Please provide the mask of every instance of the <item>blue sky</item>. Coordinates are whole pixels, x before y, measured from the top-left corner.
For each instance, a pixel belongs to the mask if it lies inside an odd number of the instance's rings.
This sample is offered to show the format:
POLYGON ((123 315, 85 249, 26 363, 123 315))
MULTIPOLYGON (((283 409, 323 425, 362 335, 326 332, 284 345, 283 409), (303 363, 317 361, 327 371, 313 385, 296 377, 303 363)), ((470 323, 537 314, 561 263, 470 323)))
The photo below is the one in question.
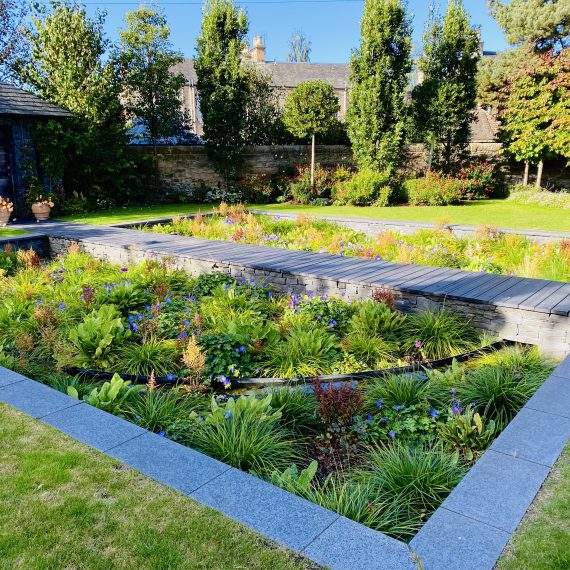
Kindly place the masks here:
MULTIPOLYGON (((287 42, 294 31, 301 30, 308 36, 312 44, 311 62, 342 63, 349 61, 351 52, 359 44, 359 24, 364 4, 363 0, 251 0, 239 3, 247 9, 250 26, 250 38, 256 35, 264 36, 267 49, 266 59, 284 61, 288 48, 287 42)), ((164 10, 172 30, 172 40, 175 47, 183 52, 186 57, 193 57, 196 38, 200 28, 201 10, 199 0, 160 0, 154 3, 160 5, 164 10)), ((502 31, 488 14, 486 0, 464 0, 464 4, 471 15, 473 24, 479 25, 486 50, 500 50, 505 48, 505 41, 502 31)), ((137 8, 137 2, 128 0, 110 0, 102 4, 86 1, 88 12, 94 13, 97 8, 107 10, 107 31, 111 38, 117 39, 118 29, 123 25, 124 12, 137 8)), ((419 49, 429 3, 424 0, 408 0, 408 10, 413 15, 414 47, 419 49)))

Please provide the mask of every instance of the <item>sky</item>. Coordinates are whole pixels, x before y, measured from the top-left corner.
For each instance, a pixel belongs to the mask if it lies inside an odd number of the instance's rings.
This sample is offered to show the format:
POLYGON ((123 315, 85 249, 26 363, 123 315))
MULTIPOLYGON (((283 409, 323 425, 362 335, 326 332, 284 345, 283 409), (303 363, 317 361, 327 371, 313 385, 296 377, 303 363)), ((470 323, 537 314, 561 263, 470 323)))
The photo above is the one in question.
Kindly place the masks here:
MULTIPOLYGON (((312 49, 310 58, 313 63, 345 63, 349 61, 351 53, 359 45, 359 26, 365 0, 245 0, 238 3, 246 9, 249 20, 249 36, 251 45, 253 36, 260 35, 264 37, 266 48, 266 60, 285 61, 288 50, 288 41, 294 32, 301 31, 310 39, 312 49)), ((160 0, 153 2, 163 8, 171 29, 172 44, 187 57, 194 56, 196 39, 199 32, 201 19, 201 0, 160 0)), ((488 14, 486 0, 464 0, 464 4, 471 16, 472 23, 480 28, 485 50, 499 51, 507 47, 502 31, 488 14)), ((110 0, 96 3, 86 0, 85 4, 89 13, 94 14, 98 8, 107 12, 106 29, 111 39, 116 40, 126 11, 136 9, 138 2, 129 0, 110 0)), ((408 0, 408 12, 413 15, 413 30, 414 50, 419 50, 425 22, 428 11, 429 2, 424 0, 408 0)))

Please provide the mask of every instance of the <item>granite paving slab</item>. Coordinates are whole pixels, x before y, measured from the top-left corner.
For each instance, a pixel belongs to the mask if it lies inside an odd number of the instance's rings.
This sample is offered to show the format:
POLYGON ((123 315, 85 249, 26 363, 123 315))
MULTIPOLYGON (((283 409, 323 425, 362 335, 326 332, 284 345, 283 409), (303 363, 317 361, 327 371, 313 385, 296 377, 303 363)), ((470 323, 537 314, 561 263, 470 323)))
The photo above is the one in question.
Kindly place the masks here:
POLYGON ((6 368, 0 367, 0 388, 7 386, 14 383, 23 381, 27 379, 26 377, 21 375, 6 368))
POLYGON ((570 378, 567 376, 558 376, 556 370, 543 384, 525 405, 525 408, 531 409, 570 418, 570 378))
POLYGON ((514 532, 549 472, 549 467, 489 450, 474 465, 444 502, 443 507, 454 512, 510 533, 514 532))

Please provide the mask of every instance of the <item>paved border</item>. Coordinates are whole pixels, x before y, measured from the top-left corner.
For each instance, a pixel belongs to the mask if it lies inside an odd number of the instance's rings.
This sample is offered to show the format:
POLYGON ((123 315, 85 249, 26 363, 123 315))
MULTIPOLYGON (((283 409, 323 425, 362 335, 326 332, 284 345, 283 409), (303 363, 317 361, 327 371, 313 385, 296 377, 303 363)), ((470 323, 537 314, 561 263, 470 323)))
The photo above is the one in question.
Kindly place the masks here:
POLYGON ((0 366, 0 400, 82 442, 104 452, 146 475, 181 492, 320 564, 328 566, 334 570, 414 570, 414 556, 421 560, 424 570, 491 570, 523 517, 570 437, 570 355, 556 369, 429 519, 409 545, 366 527, 189 448, 166 439, 0 366))

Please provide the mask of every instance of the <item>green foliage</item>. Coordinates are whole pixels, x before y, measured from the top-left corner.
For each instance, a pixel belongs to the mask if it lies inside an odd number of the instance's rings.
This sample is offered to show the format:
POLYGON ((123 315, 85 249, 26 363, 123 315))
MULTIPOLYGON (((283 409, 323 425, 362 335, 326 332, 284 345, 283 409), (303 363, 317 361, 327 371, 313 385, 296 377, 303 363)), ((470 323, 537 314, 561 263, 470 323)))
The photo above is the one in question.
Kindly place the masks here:
POLYGON ((126 280, 119 282, 107 291, 107 301, 112 304, 120 311, 123 316, 127 316, 130 312, 141 308, 148 304, 151 300, 150 295, 146 292, 138 285, 126 280))
POLYGON ((314 396, 304 388, 292 387, 271 388, 269 392, 272 398, 271 402, 273 407, 281 412, 281 423, 294 432, 305 435, 315 431, 319 422, 316 416, 316 404, 314 396))
POLYGON ((506 33, 507 40, 511 45, 523 43, 529 44, 539 51, 548 51, 553 48, 559 49, 568 45, 568 38, 570 34, 570 6, 565 0, 511 0, 508 4, 497 0, 491 0, 490 5, 492 14, 506 33))
POLYGON ((367 336, 373 337, 378 336, 390 340, 396 340, 401 337, 406 320, 406 316, 393 310, 386 303, 378 303, 371 300, 367 300, 356 305, 356 309, 350 323, 350 333, 361 333, 367 336))
POLYGON ((521 184, 509 187, 509 201, 517 204, 532 205, 538 205, 550 207, 554 209, 570 209, 570 192, 564 191, 554 192, 538 188, 534 185, 526 185, 521 184))
POLYGON ((356 162, 360 169, 385 170, 397 166, 405 139, 406 119, 405 95, 411 64, 411 27, 403 3, 398 0, 366 0, 364 8, 364 13, 361 24, 361 46, 352 56, 350 102, 348 109, 348 132, 356 162))
POLYGON ((294 136, 304 139, 325 134, 333 129, 336 125, 339 106, 333 86, 322 81, 315 80, 303 82, 290 92, 286 99, 284 113, 284 123, 294 136))
POLYGON ((438 435, 446 446, 452 450, 459 452, 466 461, 471 462, 489 446, 498 433, 498 429, 494 420, 487 421, 471 408, 467 408, 463 413, 455 414, 451 413, 447 422, 439 426, 438 431, 438 435))
POLYGON ((68 334, 71 345, 71 355, 74 365, 85 368, 92 368, 102 370, 110 370, 117 361, 117 348, 124 340, 130 336, 130 331, 126 330, 122 321, 114 305, 104 305, 87 316, 77 327, 70 330, 68 334))
POLYGON ((195 429, 189 433, 189 445, 223 462, 245 471, 252 472, 260 476, 270 475, 273 471, 286 469, 297 456, 289 432, 279 425, 282 414, 271 406, 271 394, 261 400, 253 396, 244 396, 237 399, 229 398, 224 407, 220 405, 212 398, 211 411, 205 415, 203 420, 196 418, 195 429))
POLYGON ((460 465, 458 454, 443 454, 434 450, 427 450, 399 445, 389 447, 379 448, 371 452, 369 460, 370 469, 357 472, 356 479, 370 487, 370 501, 386 500, 404 507, 399 514, 400 524, 405 520, 411 531, 407 535, 413 534, 423 523, 424 517, 429 516, 465 474, 465 468, 460 465))
POLYGON ((136 342, 124 343, 118 350, 118 356, 120 363, 121 369, 124 373, 141 376, 149 376, 154 371, 155 375, 159 377, 163 377, 170 373, 176 372, 180 367, 179 352, 175 341, 171 340, 160 340, 153 338, 149 338, 142 343, 136 342))
POLYGON ((457 204, 464 196, 464 191, 465 187, 463 181, 448 176, 444 176, 434 173, 427 173, 424 177, 413 179, 409 179, 404 182, 403 188, 408 202, 412 205, 417 205, 440 206, 451 204, 457 204))
POLYGON ((1 5, 0 16, 0 82, 11 82, 16 78, 14 72, 14 64, 22 54, 26 46, 21 31, 21 27, 28 12, 28 8, 25 4, 15 0, 3 0, 1 5))
MULTIPOLYGON (((86 403, 110 413, 117 415, 121 415, 123 406, 126 400, 131 397, 134 393, 141 389, 136 387, 130 387, 130 382, 122 380, 118 374, 114 374, 110 382, 106 382, 99 388, 95 388, 87 395, 83 396, 83 399, 86 403)), ((68 395, 78 399, 79 395, 75 387, 70 385, 67 389, 68 395)))
POLYGON ((332 366, 339 356, 339 352, 334 337, 321 327, 307 327, 295 327, 285 334, 283 341, 269 347, 266 352, 263 363, 267 373, 277 377, 287 378, 316 376, 322 374, 330 373, 332 366))
POLYGON ((437 359, 471 350, 475 347, 479 339, 479 335, 471 325, 469 319, 444 309, 430 309, 413 314, 408 318, 406 327, 407 343, 408 350, 418 350, 423 359, 437 359))
POLYGON ((156 150, 156 143, 159 138, 180 134, 184 126, 184 118, 179 99, 180 91, 185 83, 184 74, 171 71, 173 66, 183 61, 182 54, 173 50, 169 39, 170 31, 164 15, 156 10, 145 6, 141 6, 136 10, 129 12, 125 15, 126 28, 120 31, 120 45, 115 56, 119 69, 127 113, 138 123, 147 129, 151 141, 156 150))
POLYGON ((208 0, 204 5, 201 31, 197 41, 197 56, 194 60, 204 131, 208 154, 217 169, 228 180, 233 178, 242 162, 244 143, 243 133, 246 126, 246 113, 249 97, 249 83, 248 78, 241 65, 241 56, 248 28, 246 12, 235 6, 232 0, 208 0))
POLYGON ((190 288, 190 295, 198 298, 211 295, 215 290, 224 285, 235 285, 236 283, 234 279, 228 275, 217 272, 213 272, 211 273, 203 274, 197 277, 190 288))
POLYGON ((335 186, 334 201, 341 205, 366 206, 375 205, 373 206, 383 207, 389 204, 392 194, 392 189, 390 185, 390 176, 388 172, 378 172, 368 169, 364 169, 353 175, 350 179, 343 183, 335 186))
POLYGON ((307 318, 307 321, 327 328, 330 332, 341 333, 345 332, 347 328, 353 312, 352 307, 340 298, 324 295, 321 297, 316 297, 304 296, 301 298, 294 296, 290 306, 291 310, 294 315, 299 315, 307 318))
POLYGON ((432 10, 425 32, 423 53, 418 65, 419 70, 424 74, 424 80, 413 89, 415 130, 431 148, 429 168, 433 164, 431 153, 435 162, 446 172, 451 172, 465 155, 470 136, 470 124, 474 118, 472 111, 475 106, 477 85, 476 80, 479 46, 479 35, 477 30, 469 25, 469 17, 460 0, 452 0, 448 3, 446 13, 443 20, 432 10))
POLYGON ((401 406, 408 407, 421 402, 425 399, 427 391, 427 383, 411 375, 404 375, 400 376, 390 375, 389 376, 370 379, 363 383, 366 410, 372 412, 379 410, 391 409, 395 406, 401 406))
POLYGON ((200 346, 208 355, 206 362, 205 375, 221 382, 225 385, 228 378, 246 377, 253 375, 257 367, 246 345, 243 344, 244 340, 242 336, 230 333, 222 333, 218 334, 208 334, 202 335, 199 339, 200 346))
POLYGON ((104 62, 104 56, 110 46, 104 35, 104 15, 98 12, 91 20, 84 8, 70 0, 53 0, 45 4, 36 4, 29 23, 24 32, 30 48, 27 54, 17 62, 17 72, 22 82, 34 90, 44 99, 72 112, 74 116, 63 120, 43 121, 33 126, 32 133, 41 164, 52 185, 58 185, 61 179, 66 197, 84 196, 92 209, 143 195, 145 188, 144 178, 148 173, 147 162, 128 150, 126 133, 119 96, 121 84, 112 64, 104 62))
POLYGON ((310 167, 297 167, 297 176, 290 182, 288 190, 294 202, 301 204, 308 204, 315 203, 320 199, 327 199, 330 197, 332 188, 334 183, 331 176, 330 172, 319 164, 315 164, 314 169, 314 183, 311 182, 311 171, 310 167))
POLYGON ((272 484, 282 488, 288 491, 305 497, 310 495, 313 480, 316 474, 318 467, 318 462, 314 459, 307 467, 299 471, 295 464, 290 466, 282 472, 276 470, 272 472, 269 480, 272 484))

